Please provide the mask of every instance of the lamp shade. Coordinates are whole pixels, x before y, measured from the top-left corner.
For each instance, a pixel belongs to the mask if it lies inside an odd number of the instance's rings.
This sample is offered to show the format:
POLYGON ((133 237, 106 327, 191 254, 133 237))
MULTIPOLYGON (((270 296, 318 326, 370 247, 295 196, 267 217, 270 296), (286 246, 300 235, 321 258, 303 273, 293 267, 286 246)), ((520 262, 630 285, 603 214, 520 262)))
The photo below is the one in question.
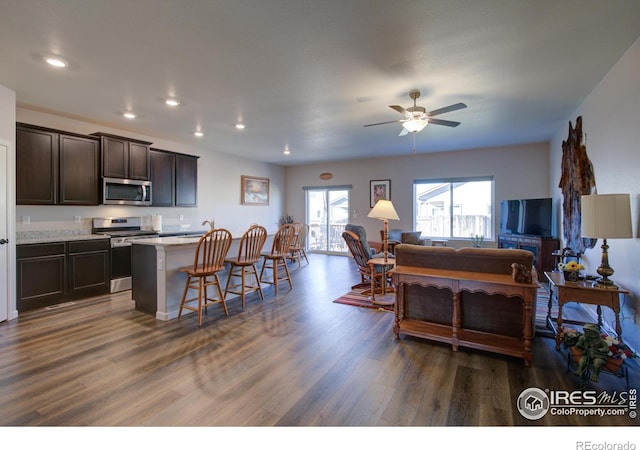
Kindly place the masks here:
POLYGON ((630 205, 630 194, 600 194, 598 195, 587 195, 581 196, 581 233, 582 237, 609 239, 614 238, 632 238, 632 231, 630 205))
POLYGON ((428 119, 412 119, 406 121, 402 123, 402 125, 407 131, 412 132, 418 132, 425 128, 426 127, 428 123, 428 119))
POLYGON ((374 207, 367 216, 371 218, 394 220, 400 220, 391 201, 382 199, 377 201, 374 207))

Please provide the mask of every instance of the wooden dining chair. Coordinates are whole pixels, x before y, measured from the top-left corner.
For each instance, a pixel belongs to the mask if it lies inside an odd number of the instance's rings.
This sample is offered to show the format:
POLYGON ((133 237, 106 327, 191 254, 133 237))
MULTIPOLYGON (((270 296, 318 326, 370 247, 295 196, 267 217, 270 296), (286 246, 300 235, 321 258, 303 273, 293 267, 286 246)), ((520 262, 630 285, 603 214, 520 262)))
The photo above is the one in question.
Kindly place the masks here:
POLYGON ((187 274, 187 278, 180 306, 178 317, 182 314, 183 309, 188 309, 197 312, 198 327, 202 324, 202 309, 206 310, 210 303, 221 303, 225 314, 228 314, 224 294, 221 288, 218 275, 225 267, 224 262, 232 241, 231 233, 225 229, 213 229, 202 236, 197 245, 193 265, 178 269, 187 274), (207 289, 210 285, 216 287, 218 298, 212 298, 208 297, 207 289), (186 299, 190 289, 197 291, 197 297, 186 299), (197 306, 189 305, 197 301, 197 306))
POLYGON ((262 253, 263 263, 260 273, 260 282, 273 285, 276 296, 278 292, 278 282, 287 280, 292 290, 292 284, 289 271, 287 265, 287 258, 290 252, 290 246, 294 236, 295 228, 292 224, 284 224, 279 228, 274 236, 272 247, 270 253, 262 253), (264 278, 265 272, 270 270, 272 273, 272 279, 264 278))
POLYGON ((296 232, 293 239, 292 243, 290 247, 290 253, 288 259, 293 262, 293 261, 297 261, 298 267, 301 267, 301 261, 303 257, 306 261, 308 265, 309 263, 306 253, 306 240, 309 230, 309 224, 293 223, 294 227, 296 227, 296 232))
POLYGON ((261 256, 261 252, 267 237, 267 230, 263 226, 257 225, 252 225, 243 235, 240 241, 239 248, 237 256, 226 258, 225 262, 230 263, 230 268, 225 289, 225 299, 228 293, 240 294, 241 298, 242 309, 244 312, 245 306, 245 296, 250 292, 258 291, 262 300, 264 297, 256 265, 261 256), (239 283, 231 284, 232 278, 240 279, 239 283), (255 284, 252 283, 252 276, 255 280, 255 284))

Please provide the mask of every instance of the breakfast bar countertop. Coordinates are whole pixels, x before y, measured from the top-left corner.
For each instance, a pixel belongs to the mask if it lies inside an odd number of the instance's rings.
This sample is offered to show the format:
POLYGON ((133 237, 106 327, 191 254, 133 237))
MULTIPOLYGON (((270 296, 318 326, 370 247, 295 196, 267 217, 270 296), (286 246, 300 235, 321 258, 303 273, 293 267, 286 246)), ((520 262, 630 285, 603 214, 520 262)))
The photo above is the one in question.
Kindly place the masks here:
POLYGON ((137 239, 131 243, 135 244, 146 245, 161 246, 165 247, 170 246, 189 245, 193 245, 198 243, 200 239, 200 236, 171 236, 167 237, 157 237, 137 239))

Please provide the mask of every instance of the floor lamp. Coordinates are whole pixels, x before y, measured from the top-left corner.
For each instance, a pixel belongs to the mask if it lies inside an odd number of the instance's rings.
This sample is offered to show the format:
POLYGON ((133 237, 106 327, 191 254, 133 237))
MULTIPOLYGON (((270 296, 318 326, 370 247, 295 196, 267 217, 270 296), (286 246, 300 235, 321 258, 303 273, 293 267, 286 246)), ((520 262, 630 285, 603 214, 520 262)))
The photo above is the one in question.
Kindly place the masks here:
POLYGON ((388 262, 388 220, 400 220, 391 201, 382 199, 377 201, 374 207, 368 215, 368 217, 380 219, 384 221, 383 230, 383 245, 384 259, 385 263, 388 262))
POLYGON ((615 272, 609 265, 607 239, 618 238, 632 238, 632 231, 629 194, 602 194, 598 195, 587 195, 581 196, 581 235, 588 238, 603 239, 601 264, 596 271, 602 277, 592 284, 595 287, 607 289, 617 289, 616 285, 608 278, 615 272))

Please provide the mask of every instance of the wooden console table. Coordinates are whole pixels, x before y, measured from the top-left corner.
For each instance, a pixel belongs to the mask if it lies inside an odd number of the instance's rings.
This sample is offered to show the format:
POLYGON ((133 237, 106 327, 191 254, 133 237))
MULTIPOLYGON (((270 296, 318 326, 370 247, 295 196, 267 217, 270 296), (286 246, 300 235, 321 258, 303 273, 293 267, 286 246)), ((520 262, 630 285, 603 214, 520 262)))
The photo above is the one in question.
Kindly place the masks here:
POLYGON ((538 287, 538 283, 516 283, 511 275, 501 274, 457 271, 407 266, 396 266, 391 272, 397 290, 393 331, 397 340, 400 333, 443 342, 450 343, 455 352, 461 346, 523 358, 526 366, 530 366, 532 361, 533 317, 538 287), (477 331, 466 328, 462 321, 461 296, 464 291, 469 292, 481 292, 491 295, 495 294, 510 297, 521 297, 523 302, 523 328, 521 336, 516 337, 477 331), (407 319, 405 289, 411 283, 426 287, 446 288, 452 292, 453 312, 452 325, 407 319))
MULTIPOLYGON (((584 280, 575 282, 569 282, 564 280, 564 275, 560 272, 545 272, 545 276, 549 283, 549 298, 547 318, 547 325, 555 332, 556 345, 556 349, 560 349, 561 339, 559 331, 563 323, 562 310, 564 304, 571 302, 583 303, 597 305, 598 326, 602 326, 601 306, 607 306, 613 310, 615 314, 616 326, 615 326, 618 339, 622 338, 622 333, 619 315, 620 309, 619 294, 628 294, 630 292, 622 289, 606 289, 591 286, 593 282, 584 280), (555 293, 558 303, 558 307, 557 328, 553 323, 553 319, 551 316, 552 298, 555 293)), ((567 323, 575 323, 574 321, 566 320, 567 323)))

